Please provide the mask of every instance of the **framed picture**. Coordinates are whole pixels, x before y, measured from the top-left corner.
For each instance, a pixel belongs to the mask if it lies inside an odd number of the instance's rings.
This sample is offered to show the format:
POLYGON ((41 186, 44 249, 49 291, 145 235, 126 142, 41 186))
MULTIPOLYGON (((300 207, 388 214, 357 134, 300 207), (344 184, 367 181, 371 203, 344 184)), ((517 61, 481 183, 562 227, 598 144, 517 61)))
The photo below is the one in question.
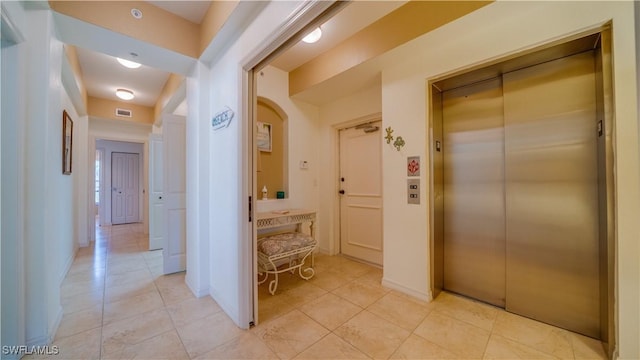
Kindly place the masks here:
POLYGON ((268 123, 257 122, 257 147, 259 151, 268 152, 272 152, 272 125, 268 123))
POLYGON ((63 124, 62 125, 62 173, 67 175, 71 174, 72 170, 72 149, 73 127, 73 122, 71 118, 68 113, 64 109, 62 120, 63 124))

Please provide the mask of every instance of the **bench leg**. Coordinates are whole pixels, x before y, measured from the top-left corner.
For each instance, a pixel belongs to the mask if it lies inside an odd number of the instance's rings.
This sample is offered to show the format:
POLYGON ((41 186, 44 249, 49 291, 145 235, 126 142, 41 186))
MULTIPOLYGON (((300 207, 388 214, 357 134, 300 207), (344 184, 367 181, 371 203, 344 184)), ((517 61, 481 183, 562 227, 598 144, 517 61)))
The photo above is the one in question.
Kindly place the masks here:
POLYGON ((263 272, 259 271, 258 274, 258 285, 260 285, 265 282, 268 278, 268 274, 269 275, 266 271, 263 272), (261 276, 264 275, 264 278, 262 279, 260 279, 260 275, 261 276))
POLYGON ((315 274, 315 270, 313 268, 314 264, 313 263, 313 251, 309 251, 303 258, 300 263, 298 268, 300 277, 306 280, 307 280, 311 279, 314 275, 315 274), (303 270, 303 266, 305 262, 305 261, 310 254, 311 256, 311 262, 312 266, 303 270), (308 275, 303 275, 303 272, 310 274, 308 275))
POLYGON ((267 280, 269 273, 273 273, 274 275, 274 280, 272 280, 269 284, 269 291, 271 295, 274 295, 277 289, 278 284, 279 280, 279 273, 276 265, 270 257, 268 260, 268 264, 266 264, 265 274, 265 278, 261 281, 263 282, 267 280), (271 271, 267 269, 272 269, 271 271))
POLYGON ((277 289, 278 283, 278 275, 280 275, 276 272, 277 273, 274 273, 275 278, 269 284, 269 291, 271 295, 274 295, 277 289))

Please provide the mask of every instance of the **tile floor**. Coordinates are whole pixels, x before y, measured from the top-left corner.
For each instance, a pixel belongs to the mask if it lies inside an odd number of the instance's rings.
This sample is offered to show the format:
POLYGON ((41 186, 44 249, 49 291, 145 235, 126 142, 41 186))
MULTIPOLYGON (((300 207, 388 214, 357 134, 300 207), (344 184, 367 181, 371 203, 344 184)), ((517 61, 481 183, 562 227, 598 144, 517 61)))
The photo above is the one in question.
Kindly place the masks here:
POLYGON ((184 273, 162 276, 161 251, 146 252, 148 241, 140 224, 99 227, 96 245, 80 249, 61 289, 64 315, 54 341, 61 351, 54 359, 379 359, 603 359, 605 355, 598 341, 509 313, 497 308, 445 293, 429 304, 380 286, 382 270, 340 257, 316 256, 316 276, 307 282, 289 274, 283 275, 276 296, 268 295, 267 282, 259 287, 259 325, 251 330, 238 329, 211 297, 195 298, 184 283, 184 273))

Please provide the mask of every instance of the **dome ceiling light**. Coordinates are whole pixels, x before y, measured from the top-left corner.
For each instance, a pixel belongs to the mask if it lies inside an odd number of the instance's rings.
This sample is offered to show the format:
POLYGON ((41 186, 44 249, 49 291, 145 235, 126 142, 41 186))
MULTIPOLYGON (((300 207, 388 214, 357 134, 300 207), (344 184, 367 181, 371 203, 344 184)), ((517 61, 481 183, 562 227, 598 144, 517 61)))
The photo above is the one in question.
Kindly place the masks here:
POLYGON ((142 65, 139 63, 135 62, 117 57, 117 61, 122 65, 128 68, 133 69, 139 68, 142 65))
POLYGON ((117 89, 116 92, 116 96, 123 100, 132 100, 134 97, 134 95, 132 91, 125 89, 117 89))
POLYGON ((318 28, 317 28, 307 35, 301 40, 305 42, 305 43, 309 43, 309 44, 317 42, 321 37, 322 36, 322 32, 319 26, 318 28))

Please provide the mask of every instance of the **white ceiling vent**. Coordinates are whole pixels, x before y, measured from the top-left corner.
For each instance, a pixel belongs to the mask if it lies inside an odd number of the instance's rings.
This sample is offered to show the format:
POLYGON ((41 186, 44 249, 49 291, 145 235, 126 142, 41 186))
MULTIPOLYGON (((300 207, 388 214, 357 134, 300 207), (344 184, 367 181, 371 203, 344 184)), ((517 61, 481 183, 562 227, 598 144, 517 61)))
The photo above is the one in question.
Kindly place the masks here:
POLYGON ((123 117, 127 117, 131 118, 132 116, 132 110, 126 109, 116 108, 116 116, 123 117))

